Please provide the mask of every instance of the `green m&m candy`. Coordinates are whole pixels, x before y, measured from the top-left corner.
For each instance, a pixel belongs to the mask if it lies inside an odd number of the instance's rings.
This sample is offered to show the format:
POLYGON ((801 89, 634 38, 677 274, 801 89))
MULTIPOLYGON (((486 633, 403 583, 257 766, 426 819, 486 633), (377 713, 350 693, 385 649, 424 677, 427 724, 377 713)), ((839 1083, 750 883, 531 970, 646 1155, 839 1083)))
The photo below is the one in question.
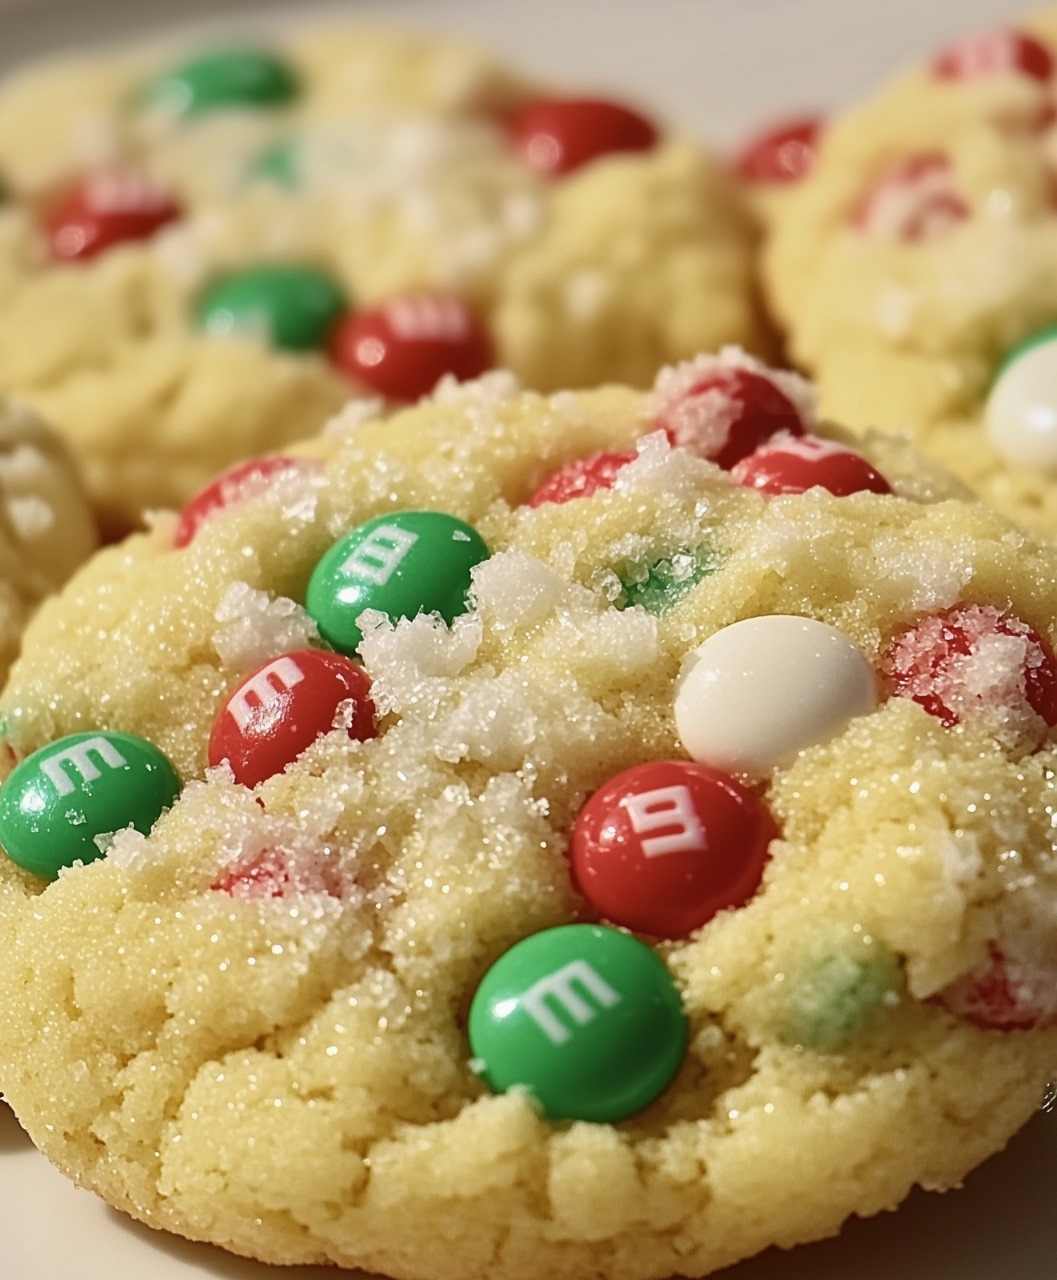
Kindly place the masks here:
POLYGON ((357 620, 365 609, 378 610, 393 619, 412 618, 421 613, 437 613, 449 624, 466 609, 472 568, 489 557, 489 549, 475 528, 450 514, 428 511, 399 511, 367 521, 344 536, 325 553, 309 578, 305 606, 326 641, 343 653, 354 655, 363 638, 357 620))
POLYGON ((644 578, 622 579, 623 595, 623 607, 638 606, 655 615, 663 614, 677 603, 702 580, 718 567, 719 556, 705 548, 698 551, 682 551, 657 559, 650 565, 644 578))
POLYGON ((884 1016, 900 1004, 904 989, 904 979, 899 959, 887 946, 874 940, 838 942, 814 948, 788 966, 782 986, 783 1007, 778 1028, 779 1040, 822 1053, 839 1053, 870 1031, 884 1016))
POLYGON ((197 314, 199 326, 206 332, 219 337, 256 337, 267 341, 279 349, 291 351, 312 351, 324 347, 335 322, 347 309, 346 300, 340 288, 324 273, 313 268, 286 264, 271 264, 241 271, 224 277, 214 283, 199 300, 197 314))
POLYGON ((298 77, 292 67, 274 53, 260 48, 232 47, 207 51, 167 70, 145 88, 144 97, 146 104, 177 116, 192 116, 232 108, 272 109, 286 105, 297 96, 299 89, 298 77))
POLYGON ((286 137, 271 143, 254 157, 249 166, 246 175, 248 181, 265 181, 286 190, 295 190, 301 183, 301 144, 297 139, 286 137))
POLYGON ((569 925, 530 936, 503 955, 487 973, 472 1000, 468 1029, 471 1050, 485 1079, 496 1093, 519 1087, 530 1092, 550 1119, 574 1119, 603 1123, 624 1119, 652 1103, 675 1077, 685 1055, 689 1027, 679 993, 662 959, 649 947, 628 934, 596 925, 569 925))
POLYGON ((105 856, 95 839, 131 826, 147 835, 162 812, 172 804, 183 785, 167 756, 150 742, 125 732, 102 732, 73 734, 42 748, 19 764, 0 787, 0 844, 11 860, 34 875, 53 880, 63 868, 105 856))

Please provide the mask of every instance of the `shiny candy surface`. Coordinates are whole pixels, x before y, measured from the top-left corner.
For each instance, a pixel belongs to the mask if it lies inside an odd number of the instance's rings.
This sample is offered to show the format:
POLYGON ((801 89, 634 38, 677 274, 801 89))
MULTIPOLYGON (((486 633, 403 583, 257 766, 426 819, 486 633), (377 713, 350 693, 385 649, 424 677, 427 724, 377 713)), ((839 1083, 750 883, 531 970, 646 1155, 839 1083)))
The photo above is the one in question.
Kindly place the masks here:
POLYGON ((66 190, 44 213, 42 224, 51 255, 56 261, 87 261, 118 245, 146 239, 166 225, 180 218, 182 211, 174 197, 152 180, 139 173, 109 169, 88 175, 66 190))
POLYGON ((559 504, 578 498, 589 496, 597 491, 611 488, 620 470, 638 457, 636 450, 601 452, 583 459, 577 459, 565 465, 546 480, 529 500, 528 505, 534 507, 549 503, 559 504))
POLYGON ((769 842, 778 834, 769 812, 753 793, 729 776, 707 766, 681 761, 666 761, 634 767, 614 777, 590 797, 575 821, 571 837, 570 856, 577 888, 602 917, 616 925, 663 938, 685 938, 723 909, 742 905, 752 897, 761 881, 769 842))
POLYGON ((653 1102, 673 1079, 683 1059, 687 1040, 687 1023, 680 995, 662 959, 644 944, 626 934, 600 926, 571 924, 532 935, 503 955, 484 976, 470 1007, 468 1031, 471 1050, 492 1091, 502 1093, 517 1086, 530 1092, 548 1118, 615 1123, 653 1102))
POLYGON ((433 612, 449 623, 466 609, 472 569, 491 554, 479 533, 470 525, 446 513, 430 511, 399 511, 370 520, 349 532, 325 553, 310 576, 305 605, 326 641, 342 652, 354 654, 363 638, 357 619, 366 609, 377 610, 394 620, 433 612))
POLYGON ((276 455, 238 464, 212 481, 189 501, 181 513, 173 538, 173 545, 178 548, 190 544, 202 526, 221 511, 263 492, 276 477, 295 472, 307 472, 317 469, 318 464, 315 460, 276 455))
POLYGON ((478 318, 458 298, 437 294, 419 294, 395 298, 379 307, 349 315, 336 326, 330 342, 331 356, 338 368, 361 384, 391 400, 413 401, 430 393, 443 376, 451 375, 462 382, 477 377, 492 367, 494 356, 491 340, 478 318))
POLYGON ((510 119, 509 128, 512 145, 528 165, 546 177, 564 176, 597 159, 617 153, 648 151, 656 145, 658 134, 654 125, 642 115, 619 103, 602 99, 554 98, 538 100, 524 107, 510 119))
POLYGON ((252 672, 227 696, 216 718, 209 738, 208 757, 211 766, 227 760, 238 783, 251 787, 280 772, 317 739, 334 728, 344 728, 352 739, 364 740, 375 736, 374 708, 370 695, 371 681, 363 669, 343 655, 319 650, 303 650, 281 655, 252 672))
POLYGON ((722 368, 708 374, 694 383, 678 403, 670 407, 656 424, 667 432, 672 444, 686 448, 728 470, 767 441, 779 435, 804 435, 804 426, 797 408, 778 386, 766 377, 746 369, 722 368))
POLYGON ((984 417, 988 436, 995 449, 1009 462, 1057 474, 1057 326, 1051 326, 1032 335, 1014 348, 1003 362, 986 401, 984 417))
POLYGON ((819 486, 840 497, 863 491, 890 495, 891 487, 881 474, 863 457, 844 447, 822 439, 805 437, 800 439, 784 439, 765 444, 731 468, 731 477, 736 483, 771 495, 798 494, 819 486))
POLYGON ((181 782, 168 758, 150 742, 128 733, 100 731, 69 735, 37 751, 17 766, 0 788, 0 844, 11 859, 30 873, 49 880, 76 862, 91 862, 105 855, 97 840, 129 826, 147 835, 162 812, 171 805, 181 790, 181 782))
POLYGON ((687 752, 696 760, 731 772, 762 776, 793 759, 802 750, 837 735, 852 718, 872 711, 877 703, 876 679, 866 656, 840 631, 814 619, 783 614, 745 619, 716 632, 686 658, 675 696, 676 729, 687 752))
POLYGON ((823 123, 817 116, 788 121, 752 138, 735 159, 735 172, 741 180, 748 183, 784 185, 794 183, 807 175, 814 166, 823 123))
POLYGON ((274 264, 248 269, 223 277, 207 289, 199 301, 197 311, 198 323, 205 332, 218 337, 241 337, 261 339, 280 349, 296 352, 318 350, 326 346, 336 322, 347 306, 342 290, 324 273, 313 268, 286 264, 274 264))
POLYGON ((207 51, 165 71, 146 88, 144 97, 147 104, 177 116, 196 116, 219 110, 237 108, 273 109, 287 104, 297 97, 299 87, 297 74, 287 62, 277 55, 264 49, 245 47, 231 47, 207 51))
POLYGON ((1054 69, 1053 59, 1048 49, 1035 39, 1010 28, 970 35, 946 49, 933 62, 933 72, 940 79, 963 80, 1002 74, 1019 74, 1045 83, 1052 77, 1054 69))

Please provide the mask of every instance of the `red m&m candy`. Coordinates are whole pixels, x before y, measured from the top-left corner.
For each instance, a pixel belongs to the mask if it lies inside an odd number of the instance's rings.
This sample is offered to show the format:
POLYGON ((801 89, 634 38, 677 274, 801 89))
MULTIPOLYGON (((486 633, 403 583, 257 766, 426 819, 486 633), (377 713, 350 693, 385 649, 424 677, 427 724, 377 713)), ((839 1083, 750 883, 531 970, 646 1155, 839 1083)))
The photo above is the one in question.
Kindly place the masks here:
POLYGON ((1006 29, 974 34, 957 42, 941 53, 933 63, 933 72, 937 78, 960 80, 1005 73, 1025 75, 1044 82, 1050 79, 1055 68, 1051 52, 1037 40, 1014 30, 1006 29))
POLYGON ((656 424, 665 430, 673 446, 682 446, 728 470, 767 441, 779 435, 803 436, 804 428, 799 412, 791 400, 768 378, 746 369, 719 368, 693 383, 685 394, 662 415, 656 424))
POLYGON ((769 442, 736 464, 731 471, 731 478, 740 485, 773 495, 803 493, 813 487, 822 487, 837 496, 846 496, 863 490, 888 495, 893 491, 887 481, 865 458, 842 446, 816 438, 790 438, 769 442))
POLYGON ((202 526, 220 511, 249 499, 264 491, 273 479, 286 472, 315 470, 318 464, 315 460, 276 455, 252 460, 235 466, 212 481, 189 501, 182 511, 173 539, 174 547, 181 548, 192 542, 202 526))
POLYGON ((852 223, 864 234, 878 238, 913 243, 931 240, 949 232, 953 227, 970 216, 970 208, 956 187, 949 160, 943 153, 929 152, 912 156, 898 162, 879 178, 852 213, 852 223))
POLYGON ((785 122, 750 140, 735 160, 735 172, 743 182, 755 184, 791 184, 806 176, 813 169, 817 156, 817 146, 824 122, 818 117, 808 117, 785 122))
POLYGON ((119 244, 145 239, 181 216, 181 208, 170 194, 142 174, 110 169, 89 175, 67 190, 45 213, 43 223, 52 257, 59 261, 88 260, 119 244))
POLYGON ((951 1012, 978 1026, 1003 1031, 1024 1030, 1057 1024, 1057 975, 1044 963, 1010 955, 993 940, 988 946, 988 959, 985 965, 945 988, 938 997, 938 1001, 951 1012))
POLYGON ((923 618, 893 639, 882 659, 881 669, 894 696, 913 699, 949 728, 979 714, 1008 716, 1010 720, 1023 720, 1025 712, 1041 718, 1047 726, 1057 725, 1057 659, 1049 642, 1023 621, 992 606, 968 604, 923 618))
POLYGON ((236 781, 249 788, 282 771, 320 736, 332 730, 343 713, 349 736, 360 741, 375 737, 374 708, 370 695, 370 679, 362 668, 343 655, 320 650, 304 650, 283 655, 262 666, 241 682, 226 699, 214 723, 207 748, 210 766, 229 761, 236 781))
POLYGON ((620 470, 638 457, 636 450, 599 452, 586 458, 574 460, 549 477, 528 502, 528 506, 537 507, 546 503, 560 504, 574 499, 588 496, 598 491, 611 488, 620 470))
POLYGON ((494 354, 490 337, 477 317, 459 299, 437 294, 418 294, 392 299, 380 307, 347 315, 336 327, 330 341, 331 358, 340 369, 360 383, 391 400, 414 401, 430 393, 443 376, 450 374, 462 382, 479 376, 493 366, 494 354))
POLYGON ((590 797, 575 821, 569 851, 576 882, 582 894, 605 919, 631 929, 663 938, 684 938, 725 908, 741 906, 753 896, 761 880, 770 842, 778 834, 771 815, 751 791, 726 774, 698 763, 671 761, 637 766, 618 775, 590 797))
POLYGON ((532 102, 516 113, 509 122, 509 132, 514 147, 528 165, 547 177, 556 177, 568 174, 597 159, 615 153, 648 151, 655 146, 658 136, 656 127, 642 115, 618 103, 602 99, 552 98, 532 102))

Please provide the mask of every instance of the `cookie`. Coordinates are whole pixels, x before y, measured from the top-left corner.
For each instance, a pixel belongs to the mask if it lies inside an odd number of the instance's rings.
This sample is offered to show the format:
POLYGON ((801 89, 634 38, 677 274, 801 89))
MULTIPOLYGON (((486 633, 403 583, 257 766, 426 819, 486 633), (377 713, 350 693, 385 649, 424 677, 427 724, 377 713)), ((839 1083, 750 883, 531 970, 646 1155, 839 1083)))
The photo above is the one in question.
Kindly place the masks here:
POLYGON ((97 531, 80 476, 60 438, 23 405, 0 396, 0 674, 5 675, 17 652, 26 622, 41 600, 58 589, 98 545, 97 531))
POLYGON ((649 393, 622 387, 541 396, 496 373, 370 423, 354 409, 306 449, 214 485, 183 513, 98 554, 37 617, 0 703, 14 766, 0 790, 0 1085, 35 1141, 69 1175, 144 1222, 276 1263, 332 1262, 400 1278, 703 1275, 774 1243, 791 1246, 898 1203, 913 1185, 952 1187, 1033 1113, 1056 1054, 1053 825, 1057 684, 1052 587, 1057 551, 1036 544, 892 438, 857 441, 817 419, 810 387, 732 350, 663 371, 649 393))
POLYGON ((763 344, 752 293, 753 234, 727 175, 700 147, 618 102, 562 96, 526 83, 476 50, 434 38, 347 27, 325 27, 276 45, 178 46, 74 58, 29 69, 0 89, 0 168, 9 192, 0 220, 0 278, 6 298, 0 321, 0 383, 16 390, 67 431, 110 528, 128 529, 146 509, 181 505, 209 476, 232 463, 315 432, 352 394, 413 402, 447 372, 464 379, 502 365, 543 391, 619 378, 646 385, 661 364, 728 341, 763 344))
POLYGON ((954 471, 996 507, 1045 537, 1057 533, 1057 434, 1052 381, 1038 371, 1039 354, 1022 364, 1023 342, 1036 343, 1057 320, 1053 283, 1057 270, 1057 120, 1054 72, 1057 26, 1052 18, 961 40, 827 127, 815 168, 778 209, 764 261, 770 300, 790 335, 791 352, 816 375, 824 408, 851 425, 908 430, 921 450, 954 471))

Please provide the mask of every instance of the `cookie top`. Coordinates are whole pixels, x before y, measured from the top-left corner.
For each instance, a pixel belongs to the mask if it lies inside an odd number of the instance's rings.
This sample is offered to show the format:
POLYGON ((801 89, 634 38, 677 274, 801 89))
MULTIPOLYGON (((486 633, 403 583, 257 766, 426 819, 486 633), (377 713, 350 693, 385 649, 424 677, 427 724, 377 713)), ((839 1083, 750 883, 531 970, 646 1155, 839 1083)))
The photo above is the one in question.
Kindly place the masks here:
POLYGON ((60 438, 24 405, 0 396, 0 670, 5 674, 17 652, 25 623, 40 600, 57 589, 96 548, 99 539, 80 475, 60 438))
POLYGON ((501 365, 542 391, 619 377, 645 385, 661 364, 725 342, 762 343, 753 301, 751 231, 727 175, 701 148, 618 102, 563 96, 530 85, 474 49, 434 38, 348 27, 325 27, 279 44, 176 45, 40 65, 5 83, 0 92, 0 167, 9 195, 0 217, 0 278, 7 300, 0 322, 0 382, 17 389, 62 426, 84 458, 91 487, 115 528, 134 522, 145 508, 179 505, 217 469, 313 432, 352 394, 381 395, 394 403, 414 401, 447 371, 466 378, 501 365))
POLYGON ((910 430, 922 449, 971 483, 989 502, 1047 536, 1057 532, 1057 439, 1053 385, 1031 365, 1013 371, 1021 343, 1046 331, 1057 319, 1052 282, 1057 266, 1057 214, 1053 196, 1057 161, 1057 83, 1054 78, 1057 24, 1047 16, 1003 30, 965 38, 828 126, 820 143, 816 167, 777 208, 765 269, 771 302, 790 332, 793 354, 816 373, 824 408, 851 424, 910 430))
POLYGON ((213 487, 182 514, 99 554, 39 613, 0 704, 14 767, 0 791, 0 1085, 36 1141, 67 1172, 142 1220, 278 1263, 330 1261, 401 1277, 596 1275, 601 1249, 609 1276, 701 1275, 776 1242, 788 1246, 900 1201, 912 1185, 953 1186, 1033 1112, 1055 1052, 1053 825, 1057 667, 1052 587, 1057 559, 891 438, 857 441, 818 421, 810 387, 731 351, 663 371, 652 391, 521 392, 508 374, 441 389, 417 407, 367 423, 355 406, 305 451, 213 487))

